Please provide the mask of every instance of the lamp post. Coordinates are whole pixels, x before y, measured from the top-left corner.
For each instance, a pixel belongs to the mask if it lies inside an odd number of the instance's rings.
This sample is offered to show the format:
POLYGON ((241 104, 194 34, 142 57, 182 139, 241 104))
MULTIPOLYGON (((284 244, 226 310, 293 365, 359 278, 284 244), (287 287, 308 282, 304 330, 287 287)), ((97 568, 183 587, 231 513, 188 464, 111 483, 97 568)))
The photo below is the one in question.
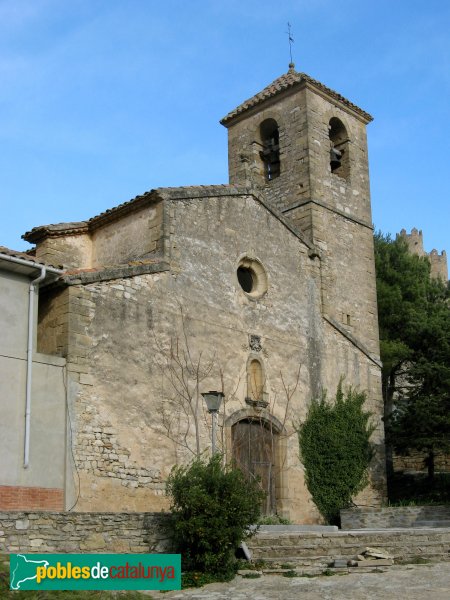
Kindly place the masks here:
POLYGON ((224 394, 221 392, 214 391, 210 391, 206 393, 201 393, 206 403, 208 411, 212 417, 212 455, 214 455, 216 451, 216 431, 217 417, 224 394))

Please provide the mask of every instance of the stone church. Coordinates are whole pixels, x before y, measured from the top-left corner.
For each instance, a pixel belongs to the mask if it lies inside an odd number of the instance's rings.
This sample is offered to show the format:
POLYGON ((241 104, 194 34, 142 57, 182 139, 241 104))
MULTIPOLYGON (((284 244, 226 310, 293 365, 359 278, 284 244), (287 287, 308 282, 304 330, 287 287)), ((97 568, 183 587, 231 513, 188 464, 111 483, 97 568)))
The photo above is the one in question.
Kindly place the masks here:
MULTIPOLYGON (((368 486, 354 501, 360 505, 378 505, 385 496, 383 415, 366 127, 373 117, 337 93, 290 65, 289 71, 226 115, 221 122, 228 130, 229 184, 155 189, 85 221, 35 227, 23 237, 36 246, 33 260, 41 264, 57 265, 64 272, 39 289, 36 353, 65 360, 63 406, 67 430, 54 457, 62 510, 89 511, 160 511, 168 507, 164 483, 172 466, 211 452, 211 419, 201 394, 215 389, 224 395, 218 416, 217 445, 227 460, 236 460, 249 476, 259 476, 268 496, 261 511, 306 524, 321 520, 306 487, 296 428, 305 418, 310 401, 326 390, 332 398, 340 379, 367 392, 367 409, 373 413, 375 453, 368 486)), ((48 430, 52 430, 52 417, 48 413, 48 430)))

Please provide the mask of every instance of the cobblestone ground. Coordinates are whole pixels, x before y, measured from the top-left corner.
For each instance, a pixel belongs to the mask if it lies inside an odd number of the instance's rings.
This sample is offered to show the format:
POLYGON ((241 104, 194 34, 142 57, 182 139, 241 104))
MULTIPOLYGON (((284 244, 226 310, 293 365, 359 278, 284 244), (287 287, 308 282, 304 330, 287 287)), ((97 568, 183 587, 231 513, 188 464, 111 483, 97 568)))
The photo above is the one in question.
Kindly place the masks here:
POLYGON ((154 596, 160 598, 200 600, 367 600, 444 600, 450 600, 450 562, 426 565, 411 565, 390 567, 383 572, 355 573, 310 578, 302 577, 288 578, 278 575, 264 575, 257 579, 245 579, 238 576, 232 582, 211 584, 199 589, 172 592, 154 596))

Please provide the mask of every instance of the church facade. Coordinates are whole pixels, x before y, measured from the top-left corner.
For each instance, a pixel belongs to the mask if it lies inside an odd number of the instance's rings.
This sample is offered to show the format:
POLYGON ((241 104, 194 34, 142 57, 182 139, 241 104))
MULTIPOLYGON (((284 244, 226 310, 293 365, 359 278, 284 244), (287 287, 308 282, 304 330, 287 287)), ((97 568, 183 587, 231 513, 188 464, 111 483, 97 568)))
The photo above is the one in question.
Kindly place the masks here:
POLYGON ((359 505, 378 505, 385 496, 383 413, 366 132, 371 116, 319 82, 291 67, 288 72, 231 112, 220 122, 228 129, 230 181, 228 185, 155 189, 86 221, 36 227, 23 237, 36 246, 36 261, 63 266, 64 274, 40 292, 37 351, 66 359, 67 421, 64 509, 84 511, 156 511, 168 508, 164 484, 172 466, 211 452, 211 419, 201 394, 215 389, 225 395, 218 416, 217 445, 227 460, 234 460, 251 476, 259 476, 268 498, 261 511, 287 517, 298 524, 321 521, 306 487, 296 430, 305 417, 310 403, 326 389, 331 399, 340 379, 367 392, 367 406, 376 427, 373 437, 375 450, 368 487, 354 500, 359 505))

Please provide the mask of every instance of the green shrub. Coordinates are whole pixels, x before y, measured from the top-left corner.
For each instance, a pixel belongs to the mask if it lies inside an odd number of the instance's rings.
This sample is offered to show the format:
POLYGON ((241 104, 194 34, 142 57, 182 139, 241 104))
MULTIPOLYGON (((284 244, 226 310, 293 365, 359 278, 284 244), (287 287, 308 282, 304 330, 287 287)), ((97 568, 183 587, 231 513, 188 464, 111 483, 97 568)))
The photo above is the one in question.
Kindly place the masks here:
POLYGON ((372 451, 369 439, 375 428, 369 424, 370 413, 364 411, 363 406, 366 399, 365 393, 348 388, 344 397, 341 380, 338 386, 334 405, 327 402, 325 395, 320 400, 312 402, 305 422, 299 429, 300 452, 305 469, 307 486, 318 509, 329 523, 339 523, 339 511, 351 505, 352 497, 367 485, 367 469, 372 456, 372 451))
POLYGON ((226 576, 234 571, 234 552, 242 540, 254 533, 249 531, 249 526, 257 522, 264 494, 256 481, 248 481, 241 471, 231 466, 222 466, 222 456, 217 454, 208 461, 197 459, 188 467, 174 467, 167 481, 167 493, 171 498, 171 527, 173 539, 182 555, 184 568, 226 576))

